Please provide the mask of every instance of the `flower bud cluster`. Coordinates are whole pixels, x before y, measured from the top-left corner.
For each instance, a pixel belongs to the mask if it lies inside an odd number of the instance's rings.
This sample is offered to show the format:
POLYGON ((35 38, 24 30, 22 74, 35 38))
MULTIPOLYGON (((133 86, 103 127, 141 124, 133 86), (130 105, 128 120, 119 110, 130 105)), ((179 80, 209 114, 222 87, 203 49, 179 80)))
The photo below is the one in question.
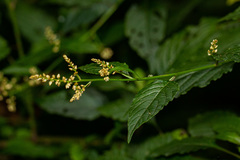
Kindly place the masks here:
POLYGON ((4 74, 0 72, 0 101, 3 101, 5 98, 7 105, 7 107, 10 112, 12 112, 16 111, 16 107, 15 98, 16 100, 15 96, 11 95, 10 93, 11 89, 12 91, 16 86, 17 79, 16 78, 12 78, 10 81, 8 78, 4 77, 4 74))
MULTIPOLYGON (((109 81, 109 74, 110 74, 109 70, 115 67, 113 67, 113 66, 109 64, 109 62, 102 61, 99 59, 92 58, 91 60, 96 63, 99 64, 102 68, 103 69, 99 70, 99 73, 101 77, 104 77, 104 79, 106 82, 109 81)), ((113 73, 114 75, 114 72, 113 73)))
POLYGON ((215 53, 217 53, 218 50, 217 49, 218 45, 217 44, 218 40, 216 39, 214 39, 211 43, 210 49, 208 51, 208 56, 210 56, 215 53))
POLYGON ((59 38, 57 36, 53 31, 51 27, 49 26, 45 28, 45 36, 51 45, 53 45, 53 47, 52 51, 55 53, 59 52, 60 48, 60 43, 61 43, 59 38))
POLYGON ((70 71, 74 71, 74 75, 78 75, 78 73, 77 69, 78 69, 77 65, 76 65, 70 60, 71 59, 66 56, 68 55, 63 55, 64 60, 68 63, 68 66, 70 71))
POLYGON ((48 82, 49 86, 50 86, 53 84, 57 85, 58 87, 63 83, 65 84, 65 88, 67 89, 71 88, 75 93, 74 94, 70 100, 70 102, 73 102, 75 100, 79 100, 79 99, 85 90, 85 89, 90 83, 90 82, 86 85, 79 85, 75 80, 76 75, 79 79, 80 81, 80 78, 77 71, 77 65, 76 65, 65 55, 63 55, 63 57, 68 64, 69 70, 74 71, 74 74, 67 78, 63 76, 62 75, 62 78, 60 74, 54 75, 54 74, 50 76, 50 75, 44 73, 42 74, 35 74, 31 76, 30 75, 30 80, 31 79, 43 82, 48 82))

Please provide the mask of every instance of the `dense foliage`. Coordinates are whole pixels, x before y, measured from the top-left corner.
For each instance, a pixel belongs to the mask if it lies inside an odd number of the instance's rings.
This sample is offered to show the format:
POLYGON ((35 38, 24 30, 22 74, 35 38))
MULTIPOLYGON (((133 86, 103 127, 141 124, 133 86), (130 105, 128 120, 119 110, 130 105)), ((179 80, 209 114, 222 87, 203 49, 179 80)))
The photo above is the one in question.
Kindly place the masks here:
POLYGON ((199 0, 139 0, 128 1, 120 0, 89 0, 85 1, 75 0, 5 0, 0 2, 0 145, 0 159, 9 160, 18 159, 102 160, 177 160, 240 159, 240 130, 239 91, 240 34, 240 9, 238 0, 203 1, 199 0))

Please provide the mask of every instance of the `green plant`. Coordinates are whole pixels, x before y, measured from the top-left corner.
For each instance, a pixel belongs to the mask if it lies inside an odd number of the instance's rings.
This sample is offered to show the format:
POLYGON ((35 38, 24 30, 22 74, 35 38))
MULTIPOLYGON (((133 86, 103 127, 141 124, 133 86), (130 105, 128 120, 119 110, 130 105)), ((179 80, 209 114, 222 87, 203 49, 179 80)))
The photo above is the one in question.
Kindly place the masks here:
MULTIPOLYGON (((230 110, 224 111, 220 109, 214 110, 208 108, 203 111, 190 112, 191 106, 181 113, 174 114, 175 110, 166 114, 167 121, 161 121, 161 113, 172 104, 195 87, 203 88, 232 70, 240 61, 239 17, 240 10, 236 1, 227 3, 236 5, 226 11, 225 2, 202 2, 198 0, 181 2, 177 8, 174 1, 164 1, 160 2, 156 0, 148 1, 125 2, 121 0, 109 0, 81 2, 77 1, 47 0, 43 2, 32 2, 46 8, 52 4, 57 4, 56 10, 60 12, 57 18, 64 23, 59 22, 48 12, 30 5, 27 1, 19 2, 6 0, 5 4, 8 8, 10 19, 13 26, 17 47, 16 53, 12 58, 7 42, 4 38, 0 39, 0 48, 3 54, 0 59, 13 58, 8 65, 2 64, 3 68, 2 72, 9 77, 16 77, 15 83, 8 83, 8 79, 2 75, 0 79, 1 90, 8 93, 0 95, 2 101, 12 97, 17 97, 17 102, 26 108, 15 108, 28 113, 30 130, 23 126, 15 127, 8 124, 4 117, 0 122, 1 132, 0 136, 4 141, 0 155, 21 157, 55 159, 66 159, 70 157, 72 160, 83 159, 160 160, 168 159, 177 160, 195 160, 215 159, 219 156, 226 159, 240 159, 240 118, 237 110, 235 114, 230 110), (68 129, 69 137, 54 137, 45 137, 39 132, 41 124, 36 116, 36 106, 49 113, 73 118, 86 125, 79 128, 88 131, 91 127, 87 121, 102 124, 107 123, 101 117, 109 118, 108 122, 113 123, 105 136, 101 135, 102 127, 89 135, 82 135, 75 139, 69 134, 76 129, 68 129), (207 9, 217 7, 227 15, 211 12, 203 18, 189 20, 194 9, 200 9, 197 13, 202 14, 201 7, 207 9), (31 45, 28 54, 23 47, 28 45, 22 42, 20 32, 31 45), (61 55, 68 64, 68 72, 62 65, 61 55), (39 82, 47 82, 49 86, 40 87, 39 82), (124 18, 119 15, 118 10, 124 10, 124 18), (171 125, 170 121, 176 125, 169 129, 165 126, 171 125), (25 75, 30 76, 30 80, 24 80, 25 75), (180 120, 184 121, 184 125, 178 125, 180 120), (120 7, 127 7, 127 12, 120 7), (66 90, 60 89, 61 84, 66 90), (29 24, 31 29, 25 29, 29 24), (63 7, 70 7, 69 11, 63 7), (90 58, 93 63, 88 63, 90 58), (14 86, 5 87, 9 84, 14 86), (35 18, 30 17, 32 13, 35 18), (41 30, 40 34, 37 30, 41 30)), ((212 99, 221 88, 212 89, 212 99)), ((15 100, 11 103, 8 111, 14 111, 15 100)), ((203 101, 197 97, 198 102, 194 101, 195 106, 203 101)), ((19 114, 22 119, 26 119, 23 115, 19 114)))

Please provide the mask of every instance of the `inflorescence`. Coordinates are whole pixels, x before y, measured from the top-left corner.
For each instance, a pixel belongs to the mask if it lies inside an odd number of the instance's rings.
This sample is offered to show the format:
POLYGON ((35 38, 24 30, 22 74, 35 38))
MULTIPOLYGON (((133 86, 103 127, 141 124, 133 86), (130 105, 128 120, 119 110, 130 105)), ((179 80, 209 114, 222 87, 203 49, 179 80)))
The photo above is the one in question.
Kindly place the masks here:
MULTIPOLYGON (((99 59, 92 58, 91 60, 96 63, 100 65, 102 68, 103 69, 99 70, 99 73, 101 77, 104 77, 104 79, 107 83, 109 81, 109 77, 110 73, 109 70, 115 67, 113 67, 113 66, 109 64, 109 62, 102 61, 99 59)), ((115 72, 111 73, 114 74, 115 74, 115 72)))
POLYGON ((16 78, 12 78, 10 81, 7 77, 4 77, 4 75, 1 71, 0 74, 0 101, 3 101, 5 98, 7 105, 7 107, 10 112, 15 112, 16 110, 16 101, 15 103, 16 97, 11 94, 10 92, 14 87, 15 89, 17 80, 16 78))
POLYGON ((210 49, 208 51, 208 56, 211 56, 212 54, 217 53, 218 49, 217 51, 218 44, 217 46, 218 40, 216 39, 214 39, 211 43, 210 49))
POLYGON ((51 45, 53 45, 52 51, 55 53, 59 52, 60 48, 60 42, 61 44, 60 40, 57 35, 53 32, 52 28, 48 26, 48 27, 45 28, 45 36, 51 45))
POLYGON ((72 102, 79 99, 82 95, 85 90, 85 88, 89 86, 91 83, 92 82, 88 82, 86 85, 80 84, 79 85, 77 81, 75 81, 76 76, 80 81, 81 79, 79 75, 78 74, 78 70, 77 72, 78 67, 65 55, 63 55, 64 60, 68 63, 69 70, 74 72, 73 75, 72 75, 68 78, 65 77, 60 75, 61 74, 54 75, 54 74, 50 76, 50 75, 44 73, 42 74, 37 74, 30 76, 30 80, 31 79, 37 80, 43 82, 48 82, 49 86, 50 86, 53 84, 57 85, 58 87, 63 83, 65 84, 65 88, 67 89, 72 88, 72 91, 73 89, 75 93, 74 94, 70 100, 70 102, 72 102))

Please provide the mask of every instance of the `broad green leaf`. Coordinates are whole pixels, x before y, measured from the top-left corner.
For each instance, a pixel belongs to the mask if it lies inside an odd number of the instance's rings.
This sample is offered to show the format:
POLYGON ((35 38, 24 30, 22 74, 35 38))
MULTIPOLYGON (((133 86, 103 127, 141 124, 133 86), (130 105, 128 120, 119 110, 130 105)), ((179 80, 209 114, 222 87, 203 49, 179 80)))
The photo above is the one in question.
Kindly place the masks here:
POLYGON ((66 52, 71 52, 80 54, 95 53, 99 53, 103 47, 102 44, 96 41, 92 40, 89 39, 87 34, 84 35, 84 33, 78 33, 68 38, 66 38, 62 39, 61 44, 61 50, 68 51, 66 52))
MULTIPOLYGON (((121 73, 122 72, 128 74, 128 72, 134 73, 135 72, 131 70, 126 63, 114 62, 109 62, 110 67, 111 65, 115 68, 113 68, 108 71, 111 73, 115 71, 117 71, 121 73)), ((95 63, 91 63, 83 66, 80 66, 79 69, 87 73, 99 75, 99 72, 102 68, 99 64, 95 63)))
POLYGON ((130 45, 142 58, 146 58, 157 51, 159 45, 158 44, 165 36, 165 32, 166 24, 165 19, 166 21, 166 10, 160 2, 158 1, 150 0, 152 1, 145 1, 146 3, 139 4, 137 5, 133 5, 128 11, 126 17, 125 23, 126 23, 125 27, 126 27, 125 33, 128 38, 129 36, 129 41, 130 45))
POLYGON ((217 19, 202 19, 198 26, 191 26, 178 33, 166 40, 159 48, 156 53, 147 59, 152 73, 163 74, 168 73, 177 72, 198 67, 206 65, 214 62, 213 59, 210 59, 207 54, 207 50, 209 49, 211 40, 213 39, 212 37, 216 29, 216 25, 217 19))
POLYGON ((81 146, 77 144, 72 144, 69 151, 70 156, 71 160, 84 160, 85 158, 83 150, 81 146))
POLYGON ((222 148, 215 144, 215 140, 211 138, 205 138, 189 137, 191 138, 187 138, 180 140, 175 140, 154 150, 151 154, 152 157, 165 156, 170 156, 176 154, 183 154, 197 151, 201 149, 213 148, 216 149, 220 149, 222 148))
MULTIPOLYGON (((232 20, 239 20, 240 18, 240 7, 238 7, 235 11, 228 14, 219 20, 220 22, 232 20)), ((236 0, 227 0, 229 1, 233 1, 234 2, 235 1, 236 3, 236 0)))
POLYGON ((19 75, 23 75, 27 76, 25 75, 30 75, 30 68, 32 67, 28 66, 14 65, 10 65, 12 66, 9 66, 1 71, 5 72, 3 73, 6 74, 19 75))
MULTIPOLYGON (((175 138, 172 133, 173 132, 168 132, 170 133, 167 133, 159 135, 149 138, 142 143, 136 145, 132 145, 133 151, 131 151, 132 156, 136 159, 139 160, 146 160, 149 156, 151 152, 152 151, 159 147, 163 146, 175 140, 175 138)), ((182 131, 181 129, 179 130, 172 131, 174 132, 178 131, 182 131)))
POLYGON ((220 61, 229 61, 240 62, 240 42, 239 45, 233 46, 232 46, 221 53, 215 53, 211 56, 215 57, 213 58, 220 61))
POLYGON ((111 73, 115 71, 126 73, 128 74, 128 72, 130 72, 134 74, 135 74, 135 72, 129 68, 129 67, 126 63, 114 62, 110 62, 109 64, 115 67, 111 69, 110 72, 111 73))
POLYGON ((104 153, 105 154, 98 159, 101 160, 132 160, 134 159, 130 158, 129 157, 127 154, 126 146, 124 145, 122 145, 118 146, 116 145, 114 146, 109 150, 104 153))
POLYGON ((56 22, 53 17, 52 17, 42 10, 36 7, 36 5, 32 5, 19 1, 22 3, 18 3, 17 7, 16 8, 16 16, 17 20, 20 30, 24 37, 25 37, 31 42, 36 42, 44 38, 44 31, 47 26, 50 26, 54 28, 56 26, 56 22))
POLYGON ((210 159, 202 158, 198 157, 200 156, 193 157, 195 156, 186 155, 182 155, 184 156, 175 156, 164 158, 159 158, 155 160, 208 160, 210 159))
POLYGON ((81 26, 86 26, 92 23, 107 10, 110 4, 107 4, 100 2, 95 1, 95 3, 93 3, 87 6, 79 6, 72 8, 69 9, 67 15, 66 14, 66 19, 63 24, 62 31, 65 33, 77 28, 81 26))
POLYGON ((133 96, 129 94, 127 94, 120 99, 113 102, 107 104, 98 108, 99 112, 106 117, 113 118, 111 119, 122 121, 124 122, 127 121, 128 117, 128 111, 130 107, 130 106, 133 96))
POLYGON ((51 159, 55 157, 56 155, 56 151, 55 149, 51 147, 33 143, 32 141, 18 138, 16 138, 9 140, 7 143, 7 145, 2 151, 4 154, 9 155, 21 156, 27 158, 27 157, 30 158, 35 159, 33 158, 51 159))
POLYGON ((10 50, 7 44, 7 41, 3 38, 0 36, 0 60, 4 59, 10 52, 10 50))
POLYGON ((83 94, 80 99, 80 100, 70 103, 65 91, 61 91, 56 93, 54 93, 43 98, 39 99, 38 103, 42 108, 50 113, 56 114, 77 119, 92 120, 93 120, 101 115, 100 114, 97 109, 99 107, 103 105, 106 99, 103 95, 96 91, 88 88, 83 94))
POLYGON ((91 63, 83 66, 80 66, 79 69, 87 73, 92 74, 99 75, 99 71, 103 68, 102 67, 98 65, 100 64, 95 63, 91 63))
POLYGON ((237 116, 233 113, 228 112, 224 111, 214 111, 198 115, 194 117, 189 120, 189 131, 192 136, 197 137, 203 136, 206 137, 216 137, 219 139, 224 140, 240 145, 240 117, 237 116))
POLYGON ((139 92, 134 98, 129 111, 128 126, 128 143, 129 143, 135 130, 148 121, 153 117, 161 110, 163 109, 163 107, 167 105, 169 101, 172 101, 176 94, 179 89, 178 84, 174 82, 159 80, 157 80, 152 83, 148 85, 139 92))
POLYGON ((186 94, 190 89, 194 87, 198 87, 202 88, 210 84, 210 82, 214 80, 214 81, 222 77, 222 75, 232 71, 232 69, 233 63, 226 63, 213 68, 207 69, 200 71, 181 76, 176 79, 176 81, 179 85, 180 89, 176 96, 177 97, 178 97, 183 94, 186 94))

